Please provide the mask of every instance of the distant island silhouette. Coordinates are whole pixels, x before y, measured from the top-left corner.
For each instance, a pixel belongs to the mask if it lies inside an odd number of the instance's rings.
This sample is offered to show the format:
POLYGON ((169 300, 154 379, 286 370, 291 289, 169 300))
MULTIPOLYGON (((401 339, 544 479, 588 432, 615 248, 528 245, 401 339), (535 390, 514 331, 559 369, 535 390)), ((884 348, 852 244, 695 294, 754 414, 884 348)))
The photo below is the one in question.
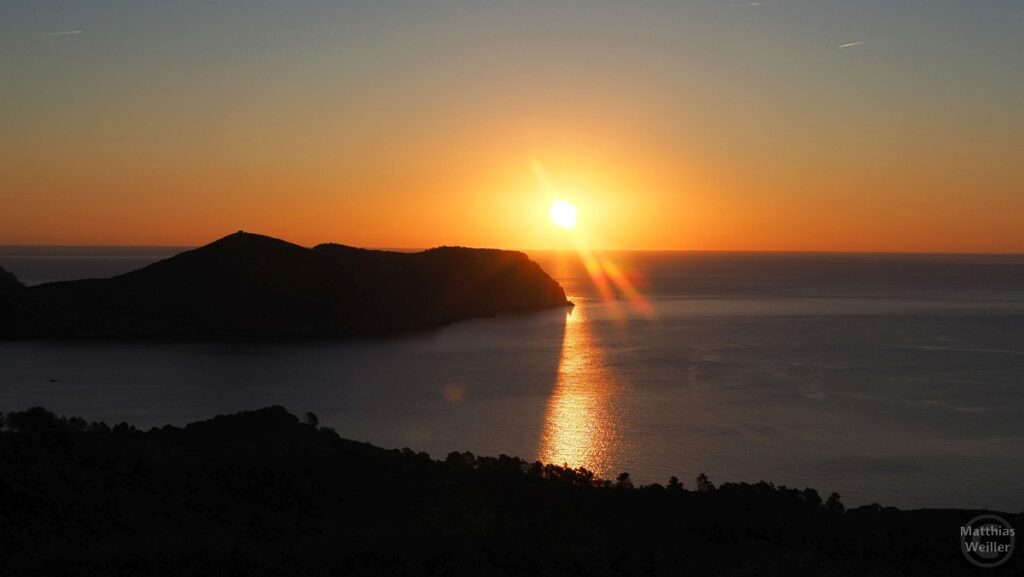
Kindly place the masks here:
POLYGON ((113 278, 53 282, 25 288, 14 276, 0 268, 0 338, 174 338, 197 339, 341 337, 384 335, 438 326, 466 319, 571 305, 560 286, 522 252, 444 246, 416 253, 367 250, 336 244, 322 244, 310 249, 271 237, 239 231, 207 245, 113 278))
MULTIPOLYGON (((57 416, 39 407, 0 416, 0 575, 620 575, 760 575, 981 575, 961 556, 959 527, 982 511, 952 510, 903 511, 872 505, 846 510, 836 493, 824 499, 813 489, 788 488, 764 482, 715 484, 701 474, 691 490, 673 476, 666 484, 635 486, 626 472, 613 481, 597 478, 589 471, 507 457, 451 453, 442 462, 408 449, 387 450, 342 438, 308 412, 302 420, 277 406, 175 427, 169 426, 142 431, 124 422, 116 426, 57 416)), ((1002 568, 980 571, 986 575, 1018 575, 1024 563, 1019 554, 1002 568)), ((1001 514, 1019 527, 1020 515, 1001 514)))

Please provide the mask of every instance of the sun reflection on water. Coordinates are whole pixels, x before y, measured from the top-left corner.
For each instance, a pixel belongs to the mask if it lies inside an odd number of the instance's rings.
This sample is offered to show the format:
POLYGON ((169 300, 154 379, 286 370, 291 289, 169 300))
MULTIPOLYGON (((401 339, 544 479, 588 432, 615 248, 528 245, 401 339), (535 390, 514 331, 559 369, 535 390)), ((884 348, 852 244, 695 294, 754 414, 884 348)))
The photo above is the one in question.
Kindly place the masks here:
POLYGON ((574 467, 583 467, 606 479, 617 471, 611 470, 623 449, 620 420, 615 402, 619 386, 610 376, 605 364, 604 352, 596 342, 586 321, 586 306, 578 306, 568 315, 559 365, 556 385, 548 401, 538 455, 539 461, 574 467))

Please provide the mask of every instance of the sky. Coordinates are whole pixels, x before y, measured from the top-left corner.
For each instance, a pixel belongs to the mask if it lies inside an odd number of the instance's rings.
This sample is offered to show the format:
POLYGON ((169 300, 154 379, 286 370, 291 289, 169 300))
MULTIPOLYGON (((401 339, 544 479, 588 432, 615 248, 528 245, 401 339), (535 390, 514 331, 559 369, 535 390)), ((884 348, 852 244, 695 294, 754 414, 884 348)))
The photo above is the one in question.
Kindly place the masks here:
POLYGON ((0 244, 199 245, 243 228, 309 245, 328 241, 370 247, 482 246, 529 249, 568 247, 566 232, 552 225, 546 214, 555 196, 579 207, 579 233, 593 247, 619 249, 1024 252, 1024 3, 1019 0, 608 1, 594 0, 225 1, 5 0, 0 7, 0 244))

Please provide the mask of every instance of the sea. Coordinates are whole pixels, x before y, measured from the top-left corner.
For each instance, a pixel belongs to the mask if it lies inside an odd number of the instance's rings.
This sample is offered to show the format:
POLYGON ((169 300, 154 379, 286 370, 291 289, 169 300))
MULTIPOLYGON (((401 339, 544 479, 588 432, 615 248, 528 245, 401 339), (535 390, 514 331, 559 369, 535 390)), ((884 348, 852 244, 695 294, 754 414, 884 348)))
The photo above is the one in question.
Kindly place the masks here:
MULTIPOLYGON (((683 252, 612 252, 581 255, 571 252, 534 252, 529 255, 562 285, 575 307, 469 321, 384 340, 294 343, 252 343, 0 341, 0 411, 12 411, 40 405, 59 414, 149 428, 278 404, 301 416, 310 411, 342 436, 387 448, 412 448, 442 459, 451 451, 506 455, 587 468, 608 479, 627 471, 635 483, 665 483, 674 475, 690 488, 701 472, 715 482, 760 482, 839 493, 848 507, 876 503, 903 508, 984 508, 1013 513, 1024 509, 1024 255, 951 255, 683 252)), ((185 248, 0 247, 0 264, 28 284, 114 276, 175 254, 185 248)))

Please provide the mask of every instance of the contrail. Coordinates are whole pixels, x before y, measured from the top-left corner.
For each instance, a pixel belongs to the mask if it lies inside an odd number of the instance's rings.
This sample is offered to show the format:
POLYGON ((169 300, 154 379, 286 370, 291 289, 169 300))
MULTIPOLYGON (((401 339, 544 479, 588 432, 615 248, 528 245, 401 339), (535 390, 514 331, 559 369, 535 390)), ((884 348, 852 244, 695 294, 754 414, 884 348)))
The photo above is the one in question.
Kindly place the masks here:
POLYGON ((85 31, 81 30, 69 30, 63 31, 49 32, 42 35, 44 36, 57 36, 72 35, 81 34, 85 31))
POLYGON ((852 42, 839 45, 838 44, 838 48, 845 48, 863 45, 867 42, 863 41, 855 41, 857 42, 852 42))

